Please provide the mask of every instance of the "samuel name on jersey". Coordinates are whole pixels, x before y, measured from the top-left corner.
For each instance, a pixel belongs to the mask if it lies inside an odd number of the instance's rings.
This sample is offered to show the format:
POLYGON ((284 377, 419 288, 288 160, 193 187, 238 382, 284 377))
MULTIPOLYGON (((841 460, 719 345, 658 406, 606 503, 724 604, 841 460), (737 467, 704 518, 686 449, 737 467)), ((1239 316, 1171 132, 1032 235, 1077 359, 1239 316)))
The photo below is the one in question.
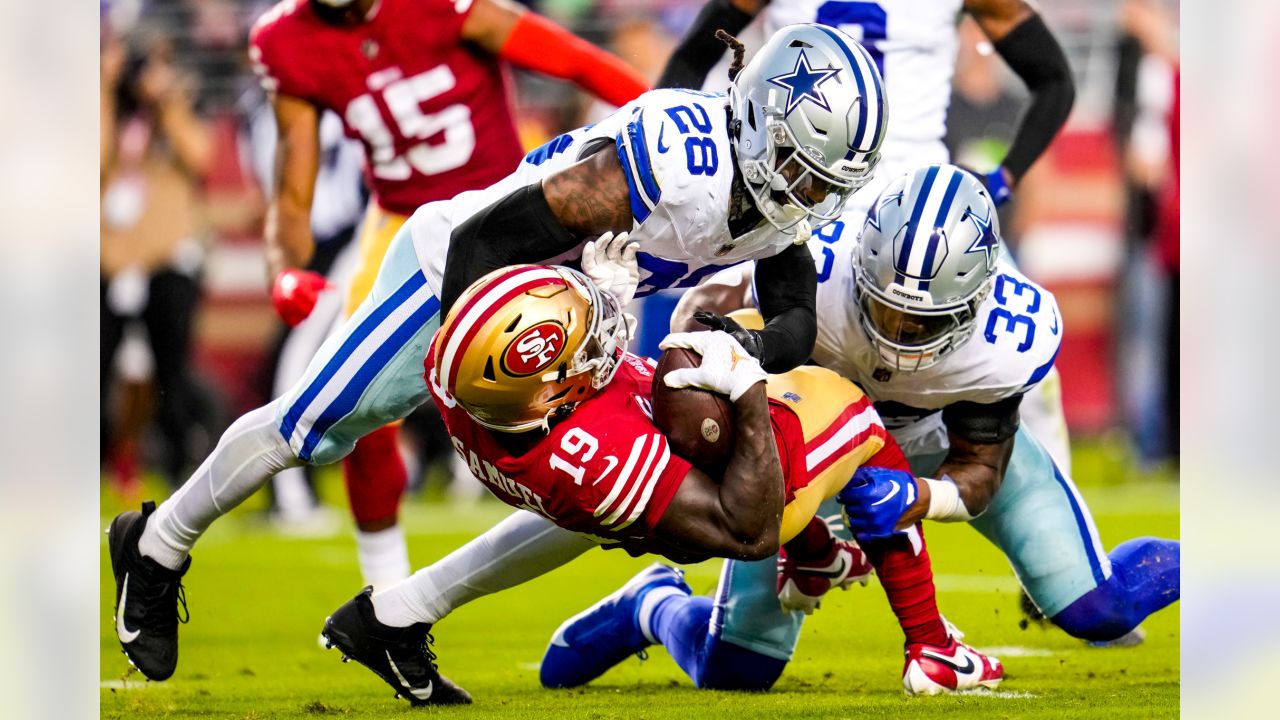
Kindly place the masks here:
MULTIPOLYGON (((829 226, 810 245, 819 269, 818 308, 849 308, 844 312, 819 313, 818 337, 813 356, 817 363, 856 381, 877 403, 884 415, 886 402, 922 411, 917 417, 960 401, 989 404, 1027 391, 1039 383, 1054 365, 1062 337, 1062 323, 1054 295, 1023 275, 1009 260, 1000 257, 990 290, 979 307, 972 337, 931 367, 908 373, 888 369, 863 330, 856 306, 849 302, 857 293, 853 256, 860 221, 849 214, 829 226)), ((998 248, 970 248, 970 252, 995 252, 998 248)))

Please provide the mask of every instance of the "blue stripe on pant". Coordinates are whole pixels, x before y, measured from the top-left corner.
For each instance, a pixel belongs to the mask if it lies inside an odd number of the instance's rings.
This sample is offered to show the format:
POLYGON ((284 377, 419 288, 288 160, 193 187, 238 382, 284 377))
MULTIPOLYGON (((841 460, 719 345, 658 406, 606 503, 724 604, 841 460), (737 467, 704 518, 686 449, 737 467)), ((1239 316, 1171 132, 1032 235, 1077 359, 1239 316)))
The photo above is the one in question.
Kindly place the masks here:
POLYGON ((335 462, 350 452, 357 440, 372 431, 405 416, 428 398, 423 373, 425 356, 432 336, 439 325, 439 303, 426 284, 406 225, 391 243, 371 293, 337 334, 326 341, 299 382, 284 395, 279 430, 299 459, 317 465, 335 462))

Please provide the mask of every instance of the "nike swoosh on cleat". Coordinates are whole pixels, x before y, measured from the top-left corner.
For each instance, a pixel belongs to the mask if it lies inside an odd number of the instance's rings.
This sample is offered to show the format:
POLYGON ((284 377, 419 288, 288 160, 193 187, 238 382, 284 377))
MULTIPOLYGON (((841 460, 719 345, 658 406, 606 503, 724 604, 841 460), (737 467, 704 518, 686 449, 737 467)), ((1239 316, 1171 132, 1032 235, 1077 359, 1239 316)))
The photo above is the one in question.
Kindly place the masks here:
POLYGON ((967 664, 963 666, 958 665, 953 659, 927 651, 921 651, 921 656, 929 658, 949 667, 959 674, 970 674, 976 669, 976 665, 972 657, 966 655, 964 658, 967 664))
POLYGON ((140 630, 129 630, 125 623, 125 616, 127 597, 127 592, 129 575, 127 571, 123 582, 123 586, 117 611, 116 622, 116 628, 119 639, 124 644, 132 643, 140 634, 140 630))
POLYGON ((384 651, 390 666, 393 672, 402 686, 412 695, 419 700, 426 700, 430 698, 433 692, 433 681, 428 680, 428 685, 424 688, 415 688, 406 680, 391 657, 388 651, 384 651))
POLYGON ((567 648, 571 647, 564 637, 566 629, 566 625, 563 625, 557 629, 550 642, 552 646, 562 647, 567 648))
POLYGON ((657 141, 657 148, 659 153, 664 153, 668 151, 670 146, 664 146, 663 141, 663 137, 665 130, 665 123, 660 126, 660 132, 657 141))
POLYGON ((881 499, 871 504, 873 506, 882 504, 893 498, 898 493, 901 488, 900 484, 896 481, 891 480, 890 482, 893 487, 891 492, 881 499))

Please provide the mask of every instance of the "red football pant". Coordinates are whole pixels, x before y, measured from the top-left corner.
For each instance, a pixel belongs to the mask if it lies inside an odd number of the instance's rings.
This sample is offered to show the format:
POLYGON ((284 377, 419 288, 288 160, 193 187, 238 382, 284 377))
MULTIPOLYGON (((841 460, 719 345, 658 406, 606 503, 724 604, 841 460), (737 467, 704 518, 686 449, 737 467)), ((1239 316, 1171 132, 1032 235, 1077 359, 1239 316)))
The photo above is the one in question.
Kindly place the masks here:
POLYGON ((396 523, 400 502, 407 485, 407 471, 398 446, 398 425, 387 425, 360 439, 351 453, 343 460, 344 478, 353 515, 359 528, 366 531, 383 529, 396 523))

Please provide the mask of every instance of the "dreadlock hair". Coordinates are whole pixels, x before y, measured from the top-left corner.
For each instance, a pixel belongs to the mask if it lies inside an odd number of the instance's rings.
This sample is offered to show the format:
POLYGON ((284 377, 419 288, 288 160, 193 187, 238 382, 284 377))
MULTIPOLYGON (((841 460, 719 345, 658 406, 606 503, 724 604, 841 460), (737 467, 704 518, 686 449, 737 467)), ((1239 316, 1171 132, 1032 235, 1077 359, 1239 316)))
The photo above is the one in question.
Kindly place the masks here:
POLYGON ((722 29, 717 29, 715 33, 715 37, 727 45, 733 52, 733 58, 730 66, 728 70, 729 77, 731 81, 735 80, 738 74, 742 71, 744 67, 745 45, 735 37, 722 29))

